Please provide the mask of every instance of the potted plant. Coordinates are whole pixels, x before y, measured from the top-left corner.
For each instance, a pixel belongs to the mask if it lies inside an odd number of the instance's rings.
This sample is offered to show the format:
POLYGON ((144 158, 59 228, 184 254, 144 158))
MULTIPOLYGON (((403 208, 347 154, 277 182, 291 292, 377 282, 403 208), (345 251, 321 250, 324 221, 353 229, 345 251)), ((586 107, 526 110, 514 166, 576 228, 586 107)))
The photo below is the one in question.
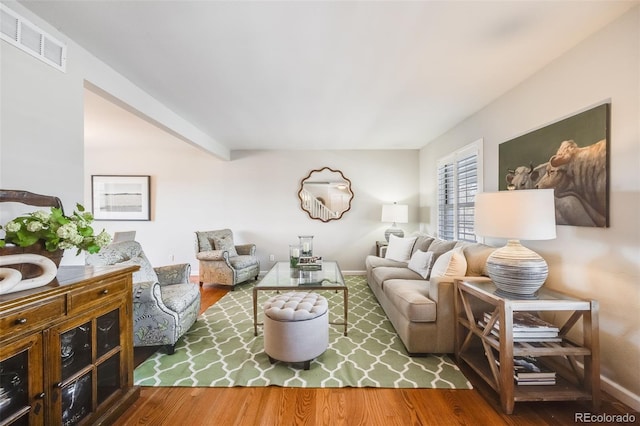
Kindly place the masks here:
POLYGON ((76 254, 80 254, 83 250, 92 253, 96 253, 111 242, 111 237, 104 229, 96 235, 91 225, 93 217, 81 204, 77 204, 75 212, 67 217, 61 208, 51 206, 50 211, 39 210, 16 217, 0 227, 6 235, 0 241, 0 254, 35 253, 51 258, 58 267, 62 257, 64 249, 77 249, 76 254))

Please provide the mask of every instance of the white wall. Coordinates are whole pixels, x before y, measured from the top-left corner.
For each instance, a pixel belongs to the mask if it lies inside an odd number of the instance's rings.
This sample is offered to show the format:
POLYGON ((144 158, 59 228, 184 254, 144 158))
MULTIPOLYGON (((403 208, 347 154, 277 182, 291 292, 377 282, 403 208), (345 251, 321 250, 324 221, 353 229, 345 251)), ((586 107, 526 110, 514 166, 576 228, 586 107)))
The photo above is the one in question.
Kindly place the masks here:
MULTIPOLYGON (((61 72, 5 42, 0 40, 0 86, 1 92, 0 109, 0 187, 6 189, 22 189, 43 194, 59 196, 64 205, 73 206, 83 197, 83 127, 82 82, 73 66, 67 73, 61 72)), ((71 47, 70 55, 75 51, 71 47)))
POLYGON ((411 205, 410 223, 402 227, 408 232, 417 229, 418 183, 418 156, 415 150, 387 151, 234 151, 232 161, 222 161, 191 146, 87 90, 87 104, 99 110, 102 117, 110 117, 111 122, 102 123, 100 132, 93 132, 91 120, 87 120, 85 158, 85 199, 88 205, 91 198, 90 179, 91 174, 137 174, 150 175, 152 184, 152 222, 97 222, 111 232, 134 229, 152 263, 162 265, 173 261, 191 263, 194 271, 198 269, 194 251, 195 230, 232 229, 238 242, 256 243, 262 271, 266 271, 273 263, 268 261, 270 253, 280 260, 288 258, 288 244, 297 242, 297 235, 314 235, 314 252, 326 259, 337 259, 344 271, 363 271, 365 255, 374 253, 375 241, 383 238, 384 231, 390 224, 380 222, 381 204, 396 201, 411 205), (312 170, 326 166, 340 170, 351 182, 354 195, 351 209, 339 220, 325 223, 310 219, 300 208, 297 196, 300 182, 312 170))
POLYGON ((578 296, 597 299, 600 304, 601 365, 605 388, 636 408, 640 407, 640 273, 640 229, 638 218, 640 201, 640 8, 636 7, 620 19, 565 54, 526 81, 456 127, 427 145, 421 152, 420 170, 422 210, 428 212, 422 217, 424 229, 436 231, 436 160, 445 154, 478 138, 484 138, 484 179, 486 192, 498 189, 498 144, 606 100, 611 101, 611 121, 610 228, 592 228, 559 226, 557 240, 526 243, 549 262, 550 276, 546 286, 578 296))

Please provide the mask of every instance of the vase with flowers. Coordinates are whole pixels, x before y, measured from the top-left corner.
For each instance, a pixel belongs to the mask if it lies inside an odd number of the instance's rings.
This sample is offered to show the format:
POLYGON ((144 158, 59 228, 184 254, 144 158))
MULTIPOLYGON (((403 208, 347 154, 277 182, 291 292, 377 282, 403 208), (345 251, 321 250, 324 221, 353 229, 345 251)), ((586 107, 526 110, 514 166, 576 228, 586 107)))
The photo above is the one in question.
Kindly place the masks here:
POLYGON ((76 255, 84 251, 91 253, 96 253, 111 242, 111 236, 104 230, 96 234, 91 225, 93 221, 93 215, 80 204, 76 204, 76 210, 70 215, 65 215, 62 208, 51 207, 49 211, 39 210, 16 217, 0 227, 5 235, 0 241, 0 254, 10 254, 35 253, 49 257, 58 267, 65 249, 77 249, 76 255))

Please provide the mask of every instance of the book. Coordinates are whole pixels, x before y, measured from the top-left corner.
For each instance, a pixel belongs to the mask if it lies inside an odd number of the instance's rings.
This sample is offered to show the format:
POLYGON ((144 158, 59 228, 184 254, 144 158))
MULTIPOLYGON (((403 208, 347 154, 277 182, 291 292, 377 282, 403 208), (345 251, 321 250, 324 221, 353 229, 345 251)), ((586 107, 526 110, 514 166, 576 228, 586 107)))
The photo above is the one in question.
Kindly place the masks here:
MULTIPOLYGON (((546 331, 558 333, 559 332, 559 328, 552 324, 528 312, 517 311, 513 313, 513 326, 514 330, 525 332, 542 331, 546 331)), ((484 319, 487 323, 491 317, 491 313, 488 312, 484 312, 484 319)), ((494 323, 495 329, 499 329, 499 320, 494 323)))
MULTIPOLYGON (((513 313, 513 329, 512 333, 514 342, 562 342, 562 338, 558 336, 559 328, 552 324, 528 312, 517 311, 513 313)), ((484 312, 482 320, 478 320, 478 325, 484 329, 490 320, 492 314, 488 312, 484 312)), ((495 337, 499 337, 499 321, 496 321, 490 333, 495 337)))
POLYGON ((553 380, 542 380, 524 381, 520 381, 516 380, 516 384, 521 386, 523 385, 527 386, 527 385, 531 386, 532 385, 553 385, 557 384, 555 379, 553 380))
MULTIPOLYGON (((526 331, 518 330, 514 329, 512 334, 514 342, 529 342, 533 341, 542 342, 561 342, 562 338, 558 337, 558 332, 550 330, 534 331, 526 331)), ((496 337, 499 337, 499 329, 492 327, 491 334, 496 337)), ((482 328, 486 328, 487 324, 484 320, 478 320, 477 324, 482 328)))
POLYGON ((516 356, 514 359, 514 378, 523 380, 540 379, 555 379, 556 375, 555 371, 551 370, 541 363, 536 358, 529 356, 516 356))

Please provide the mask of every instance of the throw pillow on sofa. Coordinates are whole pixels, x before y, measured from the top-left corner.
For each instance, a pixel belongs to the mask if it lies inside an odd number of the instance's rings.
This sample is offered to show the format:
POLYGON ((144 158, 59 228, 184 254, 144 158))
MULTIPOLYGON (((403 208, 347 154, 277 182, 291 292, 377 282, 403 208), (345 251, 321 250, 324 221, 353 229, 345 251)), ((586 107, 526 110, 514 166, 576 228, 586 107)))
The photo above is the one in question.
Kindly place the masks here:
POLYGON ((434 254, 434 262, 443 254, 451 250, 456 246, 457 242, 456 240, 444 240, 437 238, 429 245, 428 251, 432 251, 434 254))
POLYGON ((438 257, 431 269, 431 273, 430 276, 435 277, 448 277, 463 276, 466 274, 467 266, 467 262, 461 247, 459 247, 445 253, 438 257))
POLYGON ((433 252, 417 250, 412 255, 408 265, 409 269, 419 274, 422 278, 427 279, 432 265, 433 256, 433 252))
POLYGON ((408 262, 410 259, 412 250, 416 240, 416 237, 402 238, 391 234, 389 239, 389 243, 387 249, 385 257, 387 259, 393 260, 401 262, 408 262))

